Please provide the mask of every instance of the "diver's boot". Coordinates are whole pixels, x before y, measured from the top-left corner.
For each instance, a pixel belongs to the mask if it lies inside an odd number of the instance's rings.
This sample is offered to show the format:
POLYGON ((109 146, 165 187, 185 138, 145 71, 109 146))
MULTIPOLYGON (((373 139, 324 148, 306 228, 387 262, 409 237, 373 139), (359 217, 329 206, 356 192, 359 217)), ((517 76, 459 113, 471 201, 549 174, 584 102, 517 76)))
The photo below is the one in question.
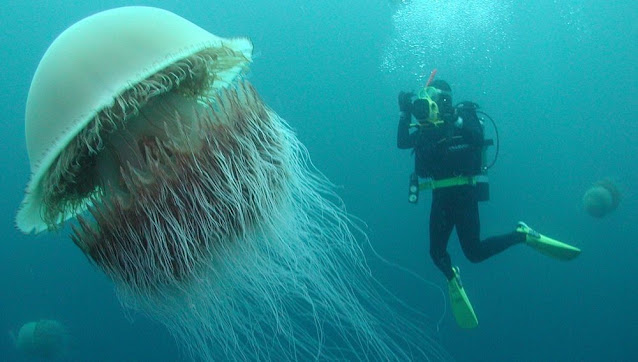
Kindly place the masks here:
POLYGON ((581 252, 580 249, 556 240, 543 235, 534 230, 523 222, 519 222, 515 231, 526 234, 526 244, 535 249, 541 253, 559 260, 565 260, 563 261, 571 260, 578 256, 581 252))
POLYGON ((452 311, 458 325, 462 328, 472 329, 478 326, 478 321, 475 313, 462 285, 460 277, 459 268, 453 266, 454 278, 448 281, 448 285, 452 311))

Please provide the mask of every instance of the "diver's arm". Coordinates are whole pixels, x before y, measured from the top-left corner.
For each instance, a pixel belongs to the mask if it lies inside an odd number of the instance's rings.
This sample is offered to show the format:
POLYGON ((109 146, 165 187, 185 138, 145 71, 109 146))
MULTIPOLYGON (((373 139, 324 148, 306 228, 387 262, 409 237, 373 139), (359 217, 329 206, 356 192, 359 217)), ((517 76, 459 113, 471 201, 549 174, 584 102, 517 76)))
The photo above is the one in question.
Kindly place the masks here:
POLYGON ((410 134, 409 129, 412 115, 411 110, 412 105, 411 100, 413 94, 410 92, 406 92, 400 91, 398 97, 398 103, 400 111, 400 115, 397 134, 397 147, 400 149, 406 149, 414 147, 415 143, 415 136, 410 134))
POLYGON ((406 149, 413 148, 415 144, 415 137, 414 133, 410 134, 409 130, 410 126, 411 116, 409 113, 401 111, 400 116, 397 133, 397 147, 400 149, 406 149))

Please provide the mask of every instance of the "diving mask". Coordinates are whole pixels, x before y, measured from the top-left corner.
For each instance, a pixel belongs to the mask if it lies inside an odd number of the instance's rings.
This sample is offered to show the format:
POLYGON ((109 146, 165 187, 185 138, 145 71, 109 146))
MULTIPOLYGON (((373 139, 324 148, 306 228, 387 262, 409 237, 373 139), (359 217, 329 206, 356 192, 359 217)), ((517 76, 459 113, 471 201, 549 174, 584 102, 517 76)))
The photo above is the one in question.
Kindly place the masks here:
POLYGON ((452 96, 451 92, 441 90, 437 88, 431 86, 427 86, 419 91, 418 97, 424 99, 428 98, 433 101, 438 103, 440 102, 442 103, 451 102, 452 96))

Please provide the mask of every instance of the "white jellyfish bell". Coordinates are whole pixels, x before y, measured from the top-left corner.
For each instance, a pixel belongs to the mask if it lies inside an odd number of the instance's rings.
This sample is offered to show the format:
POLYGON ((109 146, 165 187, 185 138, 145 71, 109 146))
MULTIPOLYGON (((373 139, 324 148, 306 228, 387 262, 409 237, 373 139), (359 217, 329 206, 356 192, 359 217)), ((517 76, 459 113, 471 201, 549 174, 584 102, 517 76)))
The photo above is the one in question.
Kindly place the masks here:
POLYGON ((68 219, 74 224, 72 240, 96 266, 112 279, 123 304, 165 324, 187 354, 194 359, 247 360, 367 359, 377 360, 438 359, 447 356, 425 332, 389 308, 375 288, 345 212, 331 200, 330 184, 311 167, 305 149, 284 121, 262 101, 253 87, 241 78, 251 61, 252 44, 247 38, 223 39, 168 11, 147 7, 124 7, 97 13, 71 26, 55 40, 44 55, 33 78, 26 109, 26 134, 32 177, 16 221, 21 230, 28 233, 57 228, 68 219))

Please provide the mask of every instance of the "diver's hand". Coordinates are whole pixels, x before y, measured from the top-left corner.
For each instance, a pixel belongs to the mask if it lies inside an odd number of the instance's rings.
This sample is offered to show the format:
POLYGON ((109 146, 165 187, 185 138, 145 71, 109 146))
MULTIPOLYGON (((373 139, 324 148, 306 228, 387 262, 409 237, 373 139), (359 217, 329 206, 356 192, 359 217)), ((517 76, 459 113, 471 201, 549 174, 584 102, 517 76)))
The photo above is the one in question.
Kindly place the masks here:
POLYGON ((398 101, 399 107, 401 112, 409 113, 411 110, 411 106, 412 104, 411 99, 414 95, 414 93, 410 92, 406 92, 400 91, 398 97, 398 101))

